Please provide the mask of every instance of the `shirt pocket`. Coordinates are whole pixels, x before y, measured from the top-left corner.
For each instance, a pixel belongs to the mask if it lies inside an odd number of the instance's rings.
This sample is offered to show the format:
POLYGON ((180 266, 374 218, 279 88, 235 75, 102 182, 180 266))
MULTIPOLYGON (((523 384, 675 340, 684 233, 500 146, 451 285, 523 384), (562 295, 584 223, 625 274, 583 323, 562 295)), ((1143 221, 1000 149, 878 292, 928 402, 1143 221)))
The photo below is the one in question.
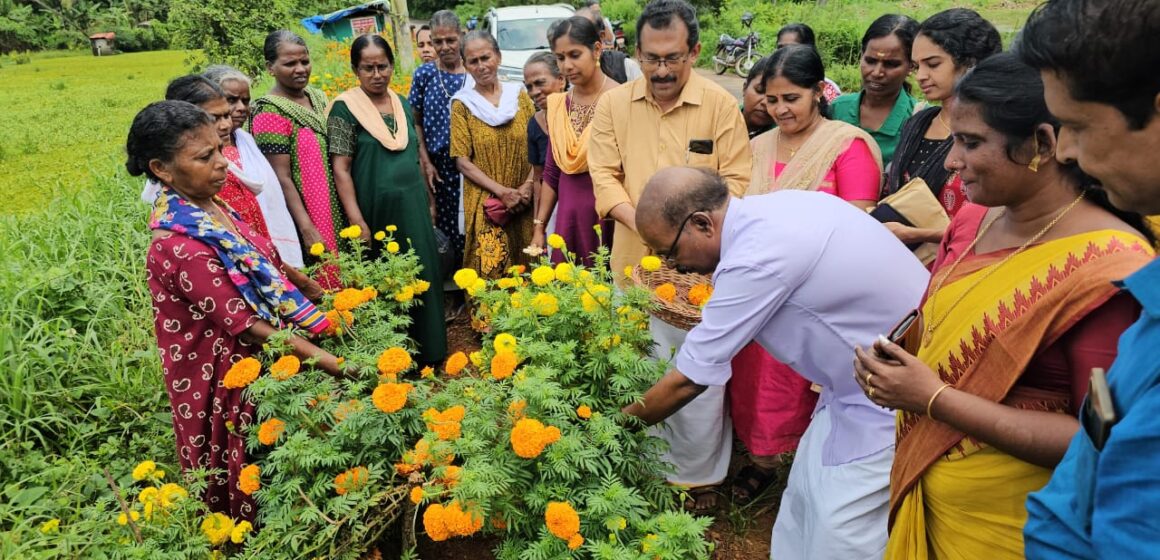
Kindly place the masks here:
POLYGON ((688 154, 687 165, 693 167, 704 168, 716 171, 718 170, 719 160, 718 155, 715 150, 713 154, 708 154, 692 153, 691 150, 688 154))

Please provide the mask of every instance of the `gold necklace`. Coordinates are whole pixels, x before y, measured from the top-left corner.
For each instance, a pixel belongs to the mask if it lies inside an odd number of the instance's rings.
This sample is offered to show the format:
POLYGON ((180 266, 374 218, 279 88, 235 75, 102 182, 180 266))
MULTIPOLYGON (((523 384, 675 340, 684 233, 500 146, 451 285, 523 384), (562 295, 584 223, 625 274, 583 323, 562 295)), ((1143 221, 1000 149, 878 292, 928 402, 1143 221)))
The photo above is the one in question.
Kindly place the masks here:
MULTIPOLYGON (((969 293, 1010 260, 1043 237, 1070 211, 1084 199, 1085 193, 1081 192, 1075 200, 1057 214, 1046 226, 998 263, 992 266, 978 279, 964 290, 939 319, 926 325, 923 340, 923 346, 929 345, 932 339, 934 330, 944 322, 969 293)), ((929 307, 933 312, 936 295, 941 291, 943 284, 953 273, 957 267, 985 235, 994 223, 1007 213, 1005 208, 984 226, 964 252, 960 254, 943 275, 939 278, 929 296, 929 307)))
POLYGON ((943 116, 945 111, 944 112, 941 108, 939 112, 936 116, 937 119, 947 132, 950 133, 951 131, 949 124, 943 116))

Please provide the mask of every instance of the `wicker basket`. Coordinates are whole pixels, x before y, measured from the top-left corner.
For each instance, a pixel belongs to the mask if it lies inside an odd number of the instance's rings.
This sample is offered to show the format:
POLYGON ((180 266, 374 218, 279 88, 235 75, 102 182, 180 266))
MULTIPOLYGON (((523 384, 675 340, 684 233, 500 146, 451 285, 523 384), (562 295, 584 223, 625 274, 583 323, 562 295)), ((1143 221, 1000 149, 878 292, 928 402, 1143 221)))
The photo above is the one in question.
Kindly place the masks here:
POLYGON ((665 323, 683 330, 689 330, 701 322, 701 308, 688 302, 688 293, 691 288, 698 285, 711 285, 711 276, 694 273, 682 273, 665 265, 655 271, 646 271, 638 264, 633 269, 631 278, 635 284, 653 292, 653 299, 659 306, 653 313, 665 323), (655 288, 665 283, 671 283, 676 289, 676 295, 672 301, 665 301, 655 295, 655 288))

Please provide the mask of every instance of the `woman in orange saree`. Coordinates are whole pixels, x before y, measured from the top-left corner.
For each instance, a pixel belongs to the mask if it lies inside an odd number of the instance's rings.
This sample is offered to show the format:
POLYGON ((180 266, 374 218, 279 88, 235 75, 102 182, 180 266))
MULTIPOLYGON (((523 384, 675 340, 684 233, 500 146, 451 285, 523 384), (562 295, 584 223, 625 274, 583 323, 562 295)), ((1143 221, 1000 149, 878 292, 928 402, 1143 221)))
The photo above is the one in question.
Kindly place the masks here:
POLYGON ((1007 53, 985 60, 960 82, 951 114, 954 143, 946 167, 960 174, 972 204, 955 216, 944 240, 920 314, 917 356, 892 343, 877 343, 872 351, 856 350, 855 376, 872 402, 899 410, 896 455, 891 475, 890 535, 885 558, 915 559, 1022 558, 1026 495, 1044 486, 1078 427, 1075 415, 1086 391, 1091 368, 1108 368, 1115 357, 1116 338, 1134 321, 1139 309, 1112 284, 1150 261, 1152 240, 1139 216, 1112 212, 1100 192, 1085 187, 1085 179, 1074 166, 1054 160, 1057 124, 1045 107, 1039 74, 1007 53))

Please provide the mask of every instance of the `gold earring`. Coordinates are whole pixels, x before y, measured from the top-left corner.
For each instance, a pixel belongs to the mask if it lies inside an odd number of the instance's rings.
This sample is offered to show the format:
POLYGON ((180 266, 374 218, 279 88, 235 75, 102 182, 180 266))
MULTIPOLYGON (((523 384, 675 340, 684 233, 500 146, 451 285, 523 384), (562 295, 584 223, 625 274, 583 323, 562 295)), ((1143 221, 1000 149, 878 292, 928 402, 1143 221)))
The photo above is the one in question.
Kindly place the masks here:
POLYGON ((1028 169, 1035 173, 1038 172, 1041 161, 1041 156, 1038 152, 1039 148, 1038 140, 1037 136, 1033 136, 1033 149, 1035 154, 1028 165, 1028 169))

